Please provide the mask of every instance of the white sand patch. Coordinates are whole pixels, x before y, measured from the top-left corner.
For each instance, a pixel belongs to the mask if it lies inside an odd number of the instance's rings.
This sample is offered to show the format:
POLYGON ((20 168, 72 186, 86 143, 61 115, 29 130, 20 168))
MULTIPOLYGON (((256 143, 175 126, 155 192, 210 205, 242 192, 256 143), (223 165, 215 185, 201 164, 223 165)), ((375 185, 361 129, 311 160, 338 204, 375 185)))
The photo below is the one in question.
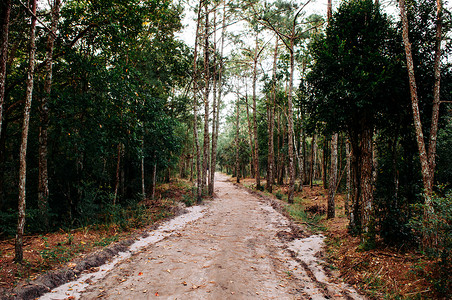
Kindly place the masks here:
POLYGON ((139 239, 131 245, 128 251, 119 253, 109 262, 99 267, 98 271, 91 273, 82 274, 77 280, 69 282, 56 288, 40 297, 39 299, 46 300, 66 299, 69 297, 79 298, 82 291, 84 291, 89 285, 94 283, 105 277, 107 273, 111 270, 120 262, 131 257, 133 253, 137 252, 148 245, 156 243, 171 235, 175 230, 180 229, 189 223, 201 218, 204 214, 207 208, 204 206, 194 206, 187 209, 189 212, 170 220, 162 225, 156 230, 149 232, 149 236, 139 239))

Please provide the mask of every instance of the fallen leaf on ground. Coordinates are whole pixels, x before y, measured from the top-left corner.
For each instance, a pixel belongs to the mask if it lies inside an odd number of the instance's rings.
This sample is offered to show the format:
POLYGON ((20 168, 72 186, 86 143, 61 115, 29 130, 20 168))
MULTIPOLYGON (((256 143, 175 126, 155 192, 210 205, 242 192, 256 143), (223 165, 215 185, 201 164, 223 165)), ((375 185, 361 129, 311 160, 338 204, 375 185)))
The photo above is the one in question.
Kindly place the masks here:
POLYGON ((139 272, 138 275, 141 276, 144 274, 141 272, 139 272))

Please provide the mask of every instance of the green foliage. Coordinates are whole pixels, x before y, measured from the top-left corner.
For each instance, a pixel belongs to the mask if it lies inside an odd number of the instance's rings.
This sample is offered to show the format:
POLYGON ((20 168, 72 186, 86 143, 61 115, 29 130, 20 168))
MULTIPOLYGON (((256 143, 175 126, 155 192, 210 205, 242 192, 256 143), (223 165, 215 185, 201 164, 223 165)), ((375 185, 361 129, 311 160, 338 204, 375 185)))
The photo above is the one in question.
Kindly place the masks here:
POLYGON ((440 129, 438 135, 438 146, 437 150, 438 158, 437 167, 435 177, 438 182, 446 184, 448 189, 452 188, 452 125, 452 120, 450 114, 447 118, 445 127, 440 129))
POLYGON ((277 199, 282 200, 283 196, 283 194, 278 190, 275 195, 277 199))
POLYGON ((402 67, 403 55, 399 36, 386 15, 381 12, 378 5, 374 5, 372 1, 344 1, 333 16, 324 36, 317 37, 311 45, 311 51, 314 61, 311 72, 307 76, 312 88, 312 94, 309 107, 313 114, 314 119, 329 132, 346 131, 353 137, 358 134, 364 128, 380 123, 384 126, 389 113, 397 109, 401 103, 400 98, 407 78, 402 67))
POLYGON ((194 187, 192 191, 192 192, 183 195, 183 201, 186 206, 186 207, 190 207, 197 203, 196 189, 194 187))
MULTIPOLYGON (((38 129, 41 125, 39 101, 44 96, 43 85, 44 72, 42 67, 37 68, 33 103, 29 141, 27 185, 27 233, 100 223, 107 221, 122 222, 124 227, 135 225, 122 221, 132 216, 140 224, 139 216, 145 215, 136 204, 141 198, 141 159, 144 158, 145 175, 156 164, 158 177, 176 165, 184 143, 190 139, 185 126, 192 123, 188 97, 176 96, 181 86, 185 86, 189 76, 191 53, 184 43, 175 39, 175 32, 181 28, 181 7, 171 1, 149 0, 78 1, 70 0, 62 3, 61 15, 54 52, 52 93, 48 104, 49 117, 48 136, 49 212, 50 228, 44 228, 37 202, 38 160, 38 129), (111 208, 114 199, 117 205, 111 208)), ((22 111, 21 103, 24 93, 24 87, 14 82, 21 82, 26 73, 27 56, 23 49, 27 48, 26 20, 23 9, 15 9, 11 33, 11 47, 22 49, 11 53, 11 64, 8 68, 8 80, 13 86, 8 92, 5 105, 13 108, 2 116, 12 122, 3 122, 0 150, 0 234, 7 236, 14 235, 15 209, 17 202, 18 153, 22 111)), ((42 62, 45 53, 47 35, 46 31, 38 31, 37 56, 42 62)), ((39 13, 44 19, 50 16, 46 6, 39 13)), ((146 176, 146 187, 150 184, 151 176, 146 176)))
POLYGON ((428 256, 439 260, 437 266, 439 270, 439 274, 428 274, 437 292, 443 295, 450 294, 452 286, 452 209, 452 193, 450 192, 443 196, 436 196, 431 197, 432 210, 430 211, 426 204, 418 204, 414 206, 415 214, 410 221, 410 225, 418 236, 418 238, 423 240, 426 247, 422 249, 428 256))

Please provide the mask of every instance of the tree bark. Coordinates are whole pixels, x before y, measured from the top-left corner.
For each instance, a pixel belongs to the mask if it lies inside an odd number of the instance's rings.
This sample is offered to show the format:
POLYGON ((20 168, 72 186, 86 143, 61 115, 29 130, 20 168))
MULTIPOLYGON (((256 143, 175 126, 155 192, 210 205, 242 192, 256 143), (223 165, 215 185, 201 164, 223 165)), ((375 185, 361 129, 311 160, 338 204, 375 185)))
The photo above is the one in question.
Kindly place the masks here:
POLYGON ((209 2, 205 1, 205 17, 204 50, 204 79, 205 83, 204 92, 204 141, 203 145, 202 176, 202 189, 206 188, 207 181, 207 177, 209 158, 210 141, 209 134, 209 81, 210 77, 209 72, 209 19, 208 3, 209 2))
POLYGON ((196 161, 197 191, 196 196, 198 204, 202 199, 202 181, 200 157, 200 149, 198 137, 197 120, 197 112, 198 102, 197 97, 198 89, 197 82, 198 78, 197 73, 198 75, 197 64, 197 53, 199 34, 199 27, 201 20, 201 14, 202 0, 200 0, 198 8, 197 17, 197 21, 195 38, 195 42, 193 64, 193 112, 194 118, 193 125, 194 141, 196 152, 196 161))
POLYGON ((272 87, 272 93, 270 102, 267 106, 268 112, 268 133, 269 137, 268 142, 268 159, 267 180, 266 187, 269 192, 272 193, 272 190, 274 179, 275 160, 274 155, 274 109, 276 98, 276 78, 277 66, 278 44, 280 38, 276 37, 274 54, 273 61, 272 87))
POLYGON ((155 200, 156 181, 157 166, 155 160, 156 160, 156 156, 154 154, 154 162, 152 166, 152 179, 151 196, 151 200, 155 200))
POLYGON ((217 101, 217 70, 216 47, 216 9, 215 7, 213 18, 213 30, 214 34, 213 45, 213 57, 214 55, 213 64, 214 68, 213 78, 213 92, 212 115, 212 139, 211 137, 212 144, 210 166, 210 174, 209 172, 210 177, 208 187, 208 193, 211 197, 214 192, 215 169, 216 165, 216 151, 217 143, 216 139, 217 133, 217 101))
POLYGON ((362 219, 361 223, 363 227, 363 241, 368 242, 376 237, 374 235, 372 208, 373 204, 373 187, 372 183, 373 155, 373 128, 367 128, 363 130, 361 138, 361 180, 360 178, 361 186, 361 190, 360 201, 362 204, 362 219))
POLYGON ((310 188, 314 187, 313 186, 314 176, 314 168, 315 162, 314 158, 315 148, 316 135, 314 134, 312 139, 311 146, 311 156, 310 163, 311 161, 310 168, 310 177, 309 175, 310 181, 310 188))
POLYGON ((335 217, 335 197, 337 181, 337 173, 338 167, 337 169, 338 159, 338 134, 336 133, 332 135, 331 146, 331 155, 330 174, 328 194, 328 199, 327 218, 330 219, 335 217))
POLYGON ((332 0, 328 0, 327 9, 327 17, 328 23, 329 23, 332 17, 332 0))
POLYGON ((252 160, 250 162, 250 172, 252 179, 255 175, 254 169, 255 155, 255 148, 254 150, 255 143, 254 145, 253 131, 249 112, 248 95, 246 90, 245 100, 247 117, 248 126, 249 138, 249 142, 252 156, 252 160))
POLYGON ((50 28, 51 32, 48 33, 47 42, 47 46, 45 62, 45 69, 46 75, 44 85, 44 95, 41 99, 40 108, 40 117, 39 138, 39 148, 38 163, 39 167, 38 186, 38 204, 41 217, 45 227, 48 228, 48 199, 49 195, 48 176, 47 150, 48 140, 48 125, 49 121, 48 104, 50 97, 52 85, 53 65, 53 54, 55 38, 59 16, 60 4, 60 0, 54 0, 51 11, 52 15, 51 27, 50 28))
POLYGON ((145 169, 144 146, 144 135, 142 140, 141 159, 141 188, 142 198, 143 202, 146 198, 145 181, 145 169))
POLYGON ((351 158, 350 147, 350 143, 347 139, 346 146, 346 194, 344 206, 345 208, 345 213, 348 218, 349 218, 350 209, 349 207, 351 192, 351 158))
POLYGON ((118 147, 117 154, 117 163, 116 167, 115 186, 113 202, 113 205, 116 205, 118 193, 120 182, 120 174, 121 156, 121 143, 119 143, 117 149, 118 147))
POLYGON ((295 173, 294 165, 293 132, 294 132, 293 125, 293 111, 292 96, 293 90, 294 70, 295 66, 294 65, 294 37, 290 41, 290 77, 288 97, 288 146, 289 166, 288 164, 289 172, 289 180, 288 199, 288 203, 294 203, 294 193, 295 173))
POLYGON ((428 156, 426 150, 420 115, 416 81, 415 77, 413 60, 412 56, 411 45, 408 34, 408 23, 405 6, 405 0, 399 0, 399 4, 403 29, 402 34, 405 50, 409 80, 410 88, 411 100, 417 143, 419 152, 419 156, 421 164, 421 169, 425 193, 426 193, 426 203, 429 204, 429 198, 433 190, 433 183, 431 179, 434 177, 430 175, 430 166, 428 162, 428 156))
POLYGON ((434 177, 434 173, 436 165, 436 150, 437 138, 438 126, 440 103, 440 92, 441 70, 441 53, 442 31, 442 0, 437 0, 437 15, 436 24, 435 47, 434 70, 434 80, 433 99, 432 116, 430 130, 430 136, 428 152, 429 162, 429 170, 428 179, 431 183, 430 185, 433 190, 434 177))
POLYGON ((253 126, 254 148, 254 168, 256 183, 256 188, 259 189, 260 187, 260 179, 259 156, 258 138, 257 127, 257 117, 256 92, 257 72, 257 68, 259 52, 258 34, 256 31, 255 48, 254 62, 253 71, 252 95, 253 101, 253 126))
POLYGON ((23 262, 23 238, 25 223, 26 195, 26 159, 28 138, 30 114, 32 99, 33 87, 34 79, 35 57, 36 48, 35 43, 36 21, 36 0, 31 1, 31 11, 35 14, 31 18, 29 53, 29 63, 25 103, 20 152, 19 184, 18 216, 16 239, 15 246, 15 261, 19 263, 23 262))
POLYGON ((2 132, 3 109, 5 98, 5 87, 7 74, 6 71, 8 51, 9 28, 11 9, 11 0, 6 0, 1 4, 2 8, 2 15, 0 16, 1 26, 0 55, 0 136, 2 132))
POLYGON ((236 153, 235 161, 236 177, 236 182, 239 183, 240 183, 240 170, 239 151, 239 126, 240 128, 239 119, 239 102, 240 98, 238 97, 237 96, 236 107, 236 135, 235 139, 236 153))

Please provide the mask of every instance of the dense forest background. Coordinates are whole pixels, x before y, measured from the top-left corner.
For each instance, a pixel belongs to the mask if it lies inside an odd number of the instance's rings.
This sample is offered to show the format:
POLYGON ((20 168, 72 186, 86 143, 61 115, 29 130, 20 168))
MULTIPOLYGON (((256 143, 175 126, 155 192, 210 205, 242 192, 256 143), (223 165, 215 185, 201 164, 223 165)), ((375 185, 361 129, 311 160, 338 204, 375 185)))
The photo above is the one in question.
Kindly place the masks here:
MULTIPOLYGON (((349 232, 362 236, 364 250, 372 248, 378 238, 390 245, 418 245, 450 268, 452 241, 451 185, 452 179, 452 87, 450 30, 451 16, 442 0, 402 0, 397 4, 357 0, 341 1, 332 12, 331 1, 323 15, 307 13, 310 2, 284 1, 201 1, 187 5, 167 0, 59 1, 32 1, 6 0, 1 3, 1 31, 0 236, 4 238, 25 234, 40 233, 107 222, 118 215, 139 212, 145 202, 154 201, 156 185, 178 177, 192 181, 192 202, 214 193, 214 170, 219 170, 240 178, 255 177, 255 188, 272 192, 273 185, 286 186, 287 202, 294 202, 293 192, 302 192, 305 186, 322 185, 328 191, 330 209, 338 192, 346 195, 344 211, 350 221, 349 232), (190 47, 176 35, 182 30, 182 18, 189 10, 195 17, 194 47, 190 47), (406 12, 406 19, 386 14, 383 7, 406 12)), ((334 217, 334 210, 329 209, 328 218, 334 217)))

